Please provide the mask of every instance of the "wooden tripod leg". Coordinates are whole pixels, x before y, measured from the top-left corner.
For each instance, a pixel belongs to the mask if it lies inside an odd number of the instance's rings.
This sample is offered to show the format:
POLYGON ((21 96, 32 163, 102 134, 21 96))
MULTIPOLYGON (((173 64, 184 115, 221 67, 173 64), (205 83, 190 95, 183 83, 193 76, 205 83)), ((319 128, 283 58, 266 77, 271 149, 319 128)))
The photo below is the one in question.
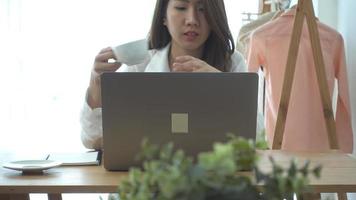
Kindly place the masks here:
POLYGON ((304 0, 299 0, 298 5, 297 12, 294 20, 294 24, 293 31, 290 43, 289 51, 288 55, 286 68, 285 70, 283 86, 282 90, 280 103, 278 112, 277 121, 275 129, 273 142, 272 149, 281 149, 282 145, 283 137, 285 126, 286 119, 288 111, 289 104, 292 85, 293 83, 294 75, 296 64, 298 54, 301 35, 303 26, 304 18, 303 7, 304 9, 304 0))
POLYGON ((324 117, 327 129, 330 148, 333 149, 339 149, 338 143, 336 135, 336 129, 334 117, 333 113, 331 100, 331 96, 329 92, 326 76, 325 66, 322 52, 319 34, 314 12, 312 1, 308 0, 305 5, 306 7, 306 16, 309 32, 314 59, 314 63, 318 82, 320 94, 322 102, 324 117))

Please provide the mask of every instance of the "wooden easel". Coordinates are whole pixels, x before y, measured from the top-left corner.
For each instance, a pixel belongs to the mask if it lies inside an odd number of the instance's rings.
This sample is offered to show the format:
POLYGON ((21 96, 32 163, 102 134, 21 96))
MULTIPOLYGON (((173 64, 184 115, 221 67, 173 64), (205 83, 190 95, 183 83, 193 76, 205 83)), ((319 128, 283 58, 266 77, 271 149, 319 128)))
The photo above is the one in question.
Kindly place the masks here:
MULTIPOLYGON (((324 113, 324 117, 327 128, 329 143, 331 149, 339 149, 339 147, 336 135, 336 127, 332 108, 331 97, 329 93, 326 76, 324 60, 322 54, 319 34, 314 11, 312 0, 299 0, 297 8, 289 50, 285 74, 280 103, 278 113, 273 142, 272 149, 281 149, 286 120, 289 104, 291 91, 299 48, 300 40, 304 22, 304 17, 306 18, 310 37, 314 60, 314 62, 322 103, 324 113)), ((320 199, 320 194, 308 194, 302 196, 302 199, 320 199)), ((346 200, 347 197, 346 193, 338 193, 339 200, 346 200)))
POLYGON ((324 114, 324 118, 326 123, 330 148, 333 149, 339 149, 336 133, 336 129, 331 100, 327 83, 324 60, 322 54, 319 33, 314 12, 312 0, 299 0, 294 21, 294 25, 290 44, 288 57, 281 97, 273 140, 272 149, 281 149, 286 120, 289 104, 291 91, 294 75, 298 53, 300 40, 305 17, 307 21, 313 54, 315 67, 322 103, 324 114))

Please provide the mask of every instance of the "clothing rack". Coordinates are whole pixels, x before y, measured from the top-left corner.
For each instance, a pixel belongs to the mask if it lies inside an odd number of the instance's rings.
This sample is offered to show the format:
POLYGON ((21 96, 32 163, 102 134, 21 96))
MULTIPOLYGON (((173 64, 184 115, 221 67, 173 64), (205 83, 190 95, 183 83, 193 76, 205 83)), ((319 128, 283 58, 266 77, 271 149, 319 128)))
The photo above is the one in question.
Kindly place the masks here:
POLYGON ((339 149, 336 133, 336 127, 332 108, 331 97, 328 88, 325 69, 324 59, 322 54, 319 34, 313 7, 312 0, 299 0, 296 10, 296 15, 294 21, 294 25, 290 45, 283 85, 280 103, 278 113, 273 142, 272 149, 281 149, 286 119, 288 111, 290 97, 296 64, 298 53, 300 40, 305 16, 308 26, 313 54, 315 67, 322 103, 324 114, 324 118, 326 123, 330 148, 333 149, 339 149))
POLYGON ((259 7, 259 13, 263 14, 264 13, 271 12, 271 4, 267 2, 270 0, 260 0, 259 7))
POLYGON ((260 0, 259 5, 259 11, 260 15, 261 15, 268 12, 274 12, 279 10, 283 10, 287 8, 281 8, 280 6, 280 2, 279 4, 278 0, 260 0))

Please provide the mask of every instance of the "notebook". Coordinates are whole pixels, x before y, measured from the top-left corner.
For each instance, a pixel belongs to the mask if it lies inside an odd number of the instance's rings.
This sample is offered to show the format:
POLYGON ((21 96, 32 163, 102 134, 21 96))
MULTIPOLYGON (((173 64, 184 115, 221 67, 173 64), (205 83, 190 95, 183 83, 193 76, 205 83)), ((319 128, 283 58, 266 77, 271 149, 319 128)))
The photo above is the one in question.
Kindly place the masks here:
POLYGON ((103 134, 104 166, 107 170, 127 170, 133 166, 141 166, 141 162, 134 159, 140 150, 141 140, 146 137, 151 143, 161 145, 172 141, 177 149, 183 149, 186 154, 195 157, 198 153, 211 150, 213 143, 227 141, 226 134, 230 133, 247 138, 255 139, 256 133, 258 76, 254 73, 136 73, 104 73, 101 78, 103 134))
POLYGON ((48 155, 47 160, 58 161, 62 163, 61 165, 64 166, 75 166, 94 165, 100 165, 101 157, 101 152, 99 151, 91 151, 89 152, 80 152, 52 153, 48 155))

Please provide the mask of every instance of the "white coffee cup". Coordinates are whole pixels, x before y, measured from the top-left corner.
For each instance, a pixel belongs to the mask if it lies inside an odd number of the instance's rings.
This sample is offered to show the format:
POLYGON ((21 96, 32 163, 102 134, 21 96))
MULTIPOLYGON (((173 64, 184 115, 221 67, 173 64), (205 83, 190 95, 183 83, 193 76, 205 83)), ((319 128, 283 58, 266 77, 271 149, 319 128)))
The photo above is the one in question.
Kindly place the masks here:
POLYGON ((130 66, 130 65, 134 65, 139 64, 143 62, 147 59, 149 55, 148 50, 148 43, 147 39, 141 39, 143 40, 139 40, 123 44, 118 46, 112 47, 111 47, 114 53, 117 62, 123 63, 130 66))

